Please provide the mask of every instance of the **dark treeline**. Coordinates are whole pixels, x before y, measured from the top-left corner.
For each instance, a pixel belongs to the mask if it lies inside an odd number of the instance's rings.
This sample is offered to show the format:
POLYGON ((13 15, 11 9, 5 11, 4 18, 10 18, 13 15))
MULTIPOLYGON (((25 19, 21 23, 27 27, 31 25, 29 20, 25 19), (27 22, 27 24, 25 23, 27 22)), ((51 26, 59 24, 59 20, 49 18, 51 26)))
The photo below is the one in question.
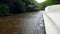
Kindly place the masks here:
POLYGON ((45 8, 46 7, 51 5, 60 4, 60 0, 47 0, 41 3, 38 3, 34 0, 0 0, 0 15, 5 15, 16 14, 26 12, 31 12, 39 10, 44 10, 45 8))
POLYGON ((0 0, 0 15, 4 15, 13 14, 25 12, 30 12, 36 10, 37 10, 38 4, 37 6, 38 3, 34 0, 0 0))

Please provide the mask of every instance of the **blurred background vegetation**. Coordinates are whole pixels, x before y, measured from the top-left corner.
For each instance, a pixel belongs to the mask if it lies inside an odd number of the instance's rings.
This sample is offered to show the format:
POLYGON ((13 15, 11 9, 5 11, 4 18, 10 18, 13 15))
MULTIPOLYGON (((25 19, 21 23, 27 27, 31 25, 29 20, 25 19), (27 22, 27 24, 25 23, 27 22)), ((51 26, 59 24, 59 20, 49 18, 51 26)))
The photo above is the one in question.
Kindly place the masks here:
POLYGON ((0 15, 6 15, 15 14, 27 12, 32 12, 40 10, 44 10, 46 6, 55 5, 56 4, 60 4, 60 0, 47 0, 41 3, 37 3, 37 1, 33 0, 0 0, 0 15))
POLYGON ((47 0, 41 3, 38 4, 40 5, 38 5, 40 9, 40 10, 44 10, 45 8, 46 7, 52 5, 60 4, 60 0, 47 0))

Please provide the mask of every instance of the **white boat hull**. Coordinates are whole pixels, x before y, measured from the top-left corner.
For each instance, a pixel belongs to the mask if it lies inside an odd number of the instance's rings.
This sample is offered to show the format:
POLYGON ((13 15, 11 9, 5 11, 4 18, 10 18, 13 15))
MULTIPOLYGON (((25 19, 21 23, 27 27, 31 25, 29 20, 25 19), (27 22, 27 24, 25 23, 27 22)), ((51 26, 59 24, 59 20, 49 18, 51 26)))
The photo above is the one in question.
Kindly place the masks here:
POLYGON ((59 10, 60 6, 59 8, 60 5, 52 5, 54 6, 49 6, 46 10, 45 8, 45 12, 43 14, 45 26, 46 32, 46 34, 60 34, 60 8, 59 10), (53 8, 55 9, 52 9, 53 8))

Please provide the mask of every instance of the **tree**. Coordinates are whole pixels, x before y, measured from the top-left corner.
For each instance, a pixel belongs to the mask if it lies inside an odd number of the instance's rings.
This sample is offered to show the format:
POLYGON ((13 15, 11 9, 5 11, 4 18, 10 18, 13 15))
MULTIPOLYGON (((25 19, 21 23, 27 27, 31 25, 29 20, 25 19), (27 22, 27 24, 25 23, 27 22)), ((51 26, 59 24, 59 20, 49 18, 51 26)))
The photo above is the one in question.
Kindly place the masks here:
POLYGON ((47 5, 51 5, 60 4, 60 0, 45 0, 47 1, 47 5))
POLYGON ((41 9, 39 10, 46 9, 44 8, 51 5, 60 4, 60 0, 47 0, 43 2, 38 4, 38 7, 41 9))
MULTIPOLYGON (((30 10, 31 11, 34 10, 35 8, 37 8, 37 2, 35 0, 0 0, 0 4, 6 5, 7 7, 9 7, 9 8, 6 8, 10 10, 7 12, 16 14, 16 13, 27 12, 30 10)), ((1 8, 1 9, 3 9, 1 8)), ((6 9, 5 9, 6 10, 6 9)), ((6 11, 5 12, 6 12, 6 11)))
POLYGON ((0 15, 8 15, 9 13, 9 7, 5 4, 0 4, 0 15))

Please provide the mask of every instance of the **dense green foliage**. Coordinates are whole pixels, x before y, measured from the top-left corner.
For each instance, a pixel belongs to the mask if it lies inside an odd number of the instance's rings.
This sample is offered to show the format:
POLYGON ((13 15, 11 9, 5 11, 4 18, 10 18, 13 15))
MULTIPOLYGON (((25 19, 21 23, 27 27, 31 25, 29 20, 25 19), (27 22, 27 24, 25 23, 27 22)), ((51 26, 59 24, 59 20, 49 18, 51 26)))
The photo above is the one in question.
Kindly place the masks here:
POLYGON ((4 14, 2 15, 9 13, 10 14, 14 14, 18 13, 27 12, 31 11, 36 10, 37 6, 38 3, 34 0, 0 0, 0 15, 4 14))
POLYGON ((44 3, 39 3, 39 6, 40 10, 44 10, 47 5, 46 6, 46 1, 42 2, 44 3))
POLYGON ((9 7, 5 4, 0 4, 0 15, 6 15, 4 14, 8 15, 9 14, 8 10, 9 12, 9 7))
POLYGON ((11 14, 15 14, 25 12, 30 12, 38 10, 42 10, 45 9, 46 6, 55 5, 56 4, 60 4, 60 0, 47 0, 41 3, 37 3, 35 0, 0 0, 0 15, 4 15, 11 14))
POLYGON ((39 6, 40 10, 44 10, 44 8, 51 5, 60 4, 60 0, 47 0, 41 3, 39 3, 39 6))

